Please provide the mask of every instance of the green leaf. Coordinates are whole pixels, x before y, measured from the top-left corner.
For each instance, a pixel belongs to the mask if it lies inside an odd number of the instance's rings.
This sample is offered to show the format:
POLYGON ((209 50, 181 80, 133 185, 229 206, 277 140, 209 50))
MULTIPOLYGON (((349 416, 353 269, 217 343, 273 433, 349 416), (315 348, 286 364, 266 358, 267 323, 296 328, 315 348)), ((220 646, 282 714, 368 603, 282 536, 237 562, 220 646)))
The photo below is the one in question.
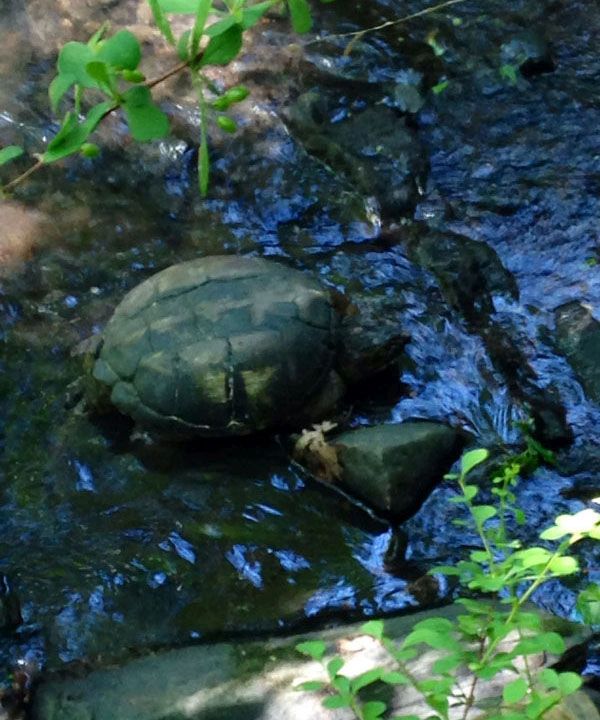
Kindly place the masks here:
POLYGON ((312 19, 309 5, 307 0, 288 0, 288 4, 294 31, 298 33, 304 33, 309 31, 312 26, 312 19))
POLYGON ((362 708, 362 716, 363 720, 378 720, 387 709, 386 703, 379 701, 369 701, 364 704, 362 708))
POLYGON ((108 65, 104 62, 96 60, 87 64, 86 67, 86 71, 90 77, 94 79, 102 88, 112 94, 113 90, 113 84, 108 65))
POLYGON ((198 0, 158 0, 160 7, 164 13, 179 14, 194 14, 197 12, 198 4, 198 0))
POLYGON ((362 624, 361 631, 376 638, 377 639, 381 640, 383 636, 384 632, 384 625, 383 621, 379 620, 372 620, 362 624))
POLYGON ((53 79, 50 84, 48 92, 52 110, 56 112, 58 106, 61 100, 71 87, 75 84, 75 80, 73 76, 59 73, 53 79))
POLYGON ((324 642, 319 640, 307 641, 296 644, 295 649, 302 654, 310 657, 317 661, 320 661, 324 655, 326 650, 326 646, 324 642))
POLYGON ((465 485, 462 487, 462 491, 465 498, 470 501, 478 494, 478 487, 474 485, 465 485))
POLYGON ((235 133, 237 129, 237 125, 232 119, 225 115, 221 115, 216 118, 217 124, 222 131, 229 133, 235 133))
POLYGON ((456 652, 448 655, 437 660, 433 665, 433 671, 437 674, 444 674, 453 671, 463 663, 464 655, 462 652, 456 652))
POLYGON ((562 655, 566 650, 565 642, 561 635, 555 632, 548 632, 539 636, 539 639, 544 651, 557 655, 562 655))
POLYGON ((528 682, 523 678, 518 678, 504 686, 503 691, 503 699, 506 704, 514 704, 520 701, 527 694, 528 688, 528 682))
POLYGON ((24 152, 23 148, 19 146, 11 145, 0 149, 0 166, 5 164, 21 156, 24 152))
POLYGON ((136 86, 129 89, 123 97, 124 101, 124 108, 131 134, 137 141, 144 142, 165 137, 169 132, 169 120, 165 113, 157 106, 153 102, 150 90, 143 86, 136 86))
POLYGON ((66 76, 62 82, 65 83, 70 80, 72 84, 76 83, 86 88, 97 87, 97 83, 88 74, 86 70, 87 64, 95 60, 97 56, 88 45, 78 42, 68 42, 62 48, 58 57, 57 66, 60 75, 66 76))
POLYGON ((335 696, 329 697, 323 700, 322 704, 325 708, 332 709, 344 708, 350 706, 350 699, 337 695, 335 696))
POLYGON ((200 62, 201 67, 209 65, 226 65, 236 57, 242 48, 242 29, 240 25, 236 24, 221 34, 211 39, 203 53, 200 62))
POLYGON ((371 684, 380 680, 384 672, 383 668, 374 668, 363 673, 358 676, 351 681, 351 689, 354 694, 363 688, 371 684))
POLYGON ((546 688, 550 689, 559 688, 559 677, 558 673, 554 670, 549 668, 545 668, 538 674, 538 679, 546 688))
POLYGON ((294 687, 295 691, 321 691, 327 687, 327 683, 320 681, 306 681, 294 687))
POLYGON ((592 625, 600 625, 600 584, 594 583, 583 590, 579 593, 576 605, 577 609, 581 614, 585 623, 592 625))
POLYGON ((569 534, 584 534, 594 529, 600 522, 600 514, 589 508, 570 515, 564 514, 557 517, 555 521, 556 525, 564 530, 569 534))
POLYGON ((414 645, 423 643, 435 649, 441 649, 454 650, 458 649, 456 640, 448 633, 439 633, 429 629, 424 628, 412 631, 407 637, 402 644, 402 648, 408 648, 414 645))
POLYGON ((163 36, 171 46, 175 46, 176 42, 169 22, 165 15, 161 6, 159 0, 148 0, 153 16, 155 23, 163 36))
POLYGON ((46 152, 42 156, 43 163, 51 163, 80 151, 89 136, 95 129, 104 116, 115 107, 114 103, 106 101, 91 108, 84 122, 78 123, 74 113, 68 113, 59 132, 48 145, 46 152))
POLYGON ((568 556, 559 556, 552 560, 549 565, 549 569, 553 574, 561 576, 573 574, 577 572, 579 568, 578 562, 575 558, 568 556))
POLYGON ((219 35, 238 23, 238 20, 232 15, 230 15, 212 24, 206 28, 204 34, 211 38, 219 35))
POLYGON ((204 120, 202 120, 201 131, 201 141, 198 158, 198 176, 200 193, 202 197, 206 197, 208 189, 210 169, 210 164, 208 146, 204 120))
POLYGON ((548 540, 553 541, 559 539, 568 534, 566 530, 555 525, 547 529, 542 532, 539 537, 544 540, 548 540))
POLYGON ((475 520, 478 524, 482 525, 488 520, 497 515, 497 510, 493 506, 487 505, 482 505, 478 506, 475 506, 470 509, 475 520))
POLYGON ((381 681, 387 684, 395 685, 406 684, 411 683, 408 677, 397 671, 390 671, 388 672, 382 672, 381 677, 381 681))
POLYGON ((540 547, 533 547, 518 551, 513 556, 524 568, 528 568, 547 564, 551 554, 547 549, 540 547))
POLYGON ((485 461, 489 457, 489 452, 485 449, 480 448, 472 450, 464 454, 461 459, 461 475, 464 477, 475 467, 485 461))
POLYGON ((565 672, 559 674, 558 679, 559 681, 558 688, 562 696, 571 694, 577 691, 582 685, 582 678, 577 674, 573 672, 565 672))
POLYGON ((248 29, 254 26, 268 11, 275 4, 277 0, 267 0, 264 2, 260 2, 250 7, 244 9, 242 15, 242 26, 244 30, 248 29))
POLYGON ((106 20, 99 28, 90 38, 87 43, 88 47, 90 47, 94 52, 97 48, 97 47, 110 27, 110 23, 106 20))
POLYGON ((414 630, 422 630, 420 629, 432 630, 439 633, 447 633, 452 631, 454 627, 454 623, 446 618, 440 617, 432 617, 419 622, 414 625, 414 630))
POLYGON ((350 679, 343 675, 337 675, 331 679, 331 683, 335 690, 341 695, 348 696, 350 693, 350 679))
POLYGON ((121 30, 103 43, 97 55, 98 59, 119 70, 135 70, 139 64, 141 57, 141 50, 139 42, 134 34, 127 30, 121 30))
POLYGON ((190 51, 189 47, 191 32, 191 30, 186 30, 181 36, 177 42, 177 53, 180 60, 185 61, 189 60, 190 56, 190 51))
POLYGON ((343 667, 344 661, 339 657, 335 657, 327 663, 327 671, 330 677, 330 678, 334 678, 338 674, 339 670, 343 667))
POLYGON ((192 58, 195 58, 198 53, 201 39, 208 16, 212 8, 212 0, 197 0, 197 6, 195 19, 190 42, 190 53, 192 58))
POLYGON ((441 94, 449 85, 450 84, 449 80, 443 80, 432 87, 431 89, 434 94, 437 95, 441 94))

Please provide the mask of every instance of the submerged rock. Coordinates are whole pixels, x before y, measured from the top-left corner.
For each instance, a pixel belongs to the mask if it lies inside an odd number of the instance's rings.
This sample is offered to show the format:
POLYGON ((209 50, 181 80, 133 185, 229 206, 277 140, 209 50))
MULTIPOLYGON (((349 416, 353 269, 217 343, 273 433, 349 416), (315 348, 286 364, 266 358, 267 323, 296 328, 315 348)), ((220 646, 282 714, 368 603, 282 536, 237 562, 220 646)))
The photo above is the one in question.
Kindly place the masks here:
POLYGON ((387 424, 355 429, 337 435, 329 442, 302 442, 306 435, 297 443, 296 458, 318 477, 333 484, 364 503, 378 514, 395 522, 403 520, 415 513, 458 456, 463 440, 459 431, 446 425, 430 422, 406 422, 399 424, 387 424))
POLYGON ((368 197, 373 197, 379 205, 384 216, 393 217, 412 212, 418 199, 418 189, 426 173, 427 163, 416 133, 408 124, 406 118, 394 110, 381 104, 365 107, 364 99, 341 106, 337 95, 311 91, 300 96, 287 114, 287 121, 293 133, 309 153, 316 157, 368 197))
POLYGON ((566 357, 580 380, 586 394, 593 401, 600 403, 600 323, 593 315, 589 308, 578 302, 574 301, 561 306, 555 310, 556 326, 557 330, 556 337, 558 348, 566 357))

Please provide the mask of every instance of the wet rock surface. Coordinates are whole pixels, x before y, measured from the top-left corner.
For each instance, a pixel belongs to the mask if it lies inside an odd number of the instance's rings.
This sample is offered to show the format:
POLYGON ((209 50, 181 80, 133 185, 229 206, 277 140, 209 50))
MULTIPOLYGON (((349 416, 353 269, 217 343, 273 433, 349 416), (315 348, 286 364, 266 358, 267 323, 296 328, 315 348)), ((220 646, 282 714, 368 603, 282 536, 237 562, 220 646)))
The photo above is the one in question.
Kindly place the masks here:
MULTIPOLYGON (((294 649, 298 641, 318 638, 304 635, 258 643, 225 643, 181 649, 136 660, 122 668, 97 671, 84 678, 62 681, 49 679, 38 688, 32 714, 33 720, 167 720, 185 718, 200 720, 237 720, 242 717, 257 720, 302 720, 309 718, 324 720, 352 717, 349 711, 329 710, 322 707, 320 693, 297 692, 293 686, 322 676, 323 668, 316 662, 303 660, 294 649)), ((375 639, 361 634, 359 625, 324 631, 317 636, 327 643, 331 653, 340 654, 346 662, 344 671, 350 678, 374 666, 393 667, 375 639)), ((392 712, 420 716, 429 710, 411 688, 404 688, 383 695, 392 712)), ((396 618, 386 623, 386 635, 400 642, 418 621, 431 617, 432 613, 419 613, 410 617, 396 618)), ((476 701, 501 695, 503 685, 515 675, 500 672, 491 683, 480 684, 476 701)), ((433 650, 422 654, 410 667, 418 678, 426 677, 439 654, 433 650)), ((573 720, 593 720, 599 716, 592 702, 583 695, 579 705, 590 714, 563 717, 573 720)), ((576 626, 561 622, 561 631, 566 631, 568 647, 582 641, 576 626)), ((434 616, 454 619, 458 613, 458 605, 436 610, 434 616)), ((554 657, 532 656, 531 667, 537 669, 553 661, 554 657)), ((559 630, 555 619, 549 622, 548 629, 559 630)))
POLYGON ((331 441, 336 450, 341 470, 339 483, 341 487, 364 502, 377 513, 395 522, 403 520, 415 513, 457 458, 462 444, 460 435, 455 429, 438 424, 422 422, 382 425, 352 430, 333 437, 331 441))
MULTIPOLYGON (((410 341, 396 377, 379 380, 376 397, 356 402, 350 425, 425 419, 469 431, 480 445, 512 447, 520 441, 514 422, 525 418, 536 404, 553 437, 573 441, 554 468, 541 468, 517 489, 529 522, 519 531, 526 544, 559 513, 579 510, 592 500, 600 459, 598 404, 575 354, 556 349, 554 309, 575 301, 591 312, 590 327, 598 320, 598 135, 600 112, 594 88, 600 65, 593 39, 600 31, 600 13, 588 3, 517 1, 508 12, 505 3, 464 3, 458 13, 414 20, 399 43, 397 28, 364 38, 349 58, 317 44, 293 48, 285 21, 273 18, 255 31, 248 53, 232 68, 215 70, 215 82, 249 84, 253 98, 236 111, 240 134, 212 137, 213 187, 207 202, 198 199, 194 172, 199 121, 191 88, 179 79, 160 88, 159 99, 173 118, 174 138, 143 148, 128 145, 123 121, 115 117, 100 133, 106 148, 97 162, 75 158, 30 179, 17 200, 51 217, 58 240, 35 249, 29 261, 3 278, 0 288, 0 446, 2 566, 20 600, 23 623, 0 641, 0 658, 7 673, 21 659, 52 669, 82 658, 96 665, 156 646, 234 632, 273 632, 302 622, 396 612, 419 603, 401 567, 388 574, 383 564, 390 531, 291 467, 285 453, 270 438, 225 447, 165 448, 128 440, 130 428, 119 419, 92 422, 64 408, 65 390, 82 370, 70 351, 83 338, 100 332, 124 293, 160 269, 196 257, 223 253, 283 257, 287 263, 352 296, 363 291, 389 303, 385 314, 410 341), (290 135, 282 119, 300 96, 322 83, 327 99, 334 87, 344 123, 377 111, 416 144, 415 161, 421 187, 396 218, 379 211, 394 190, 381 185, 389 161, 377 176, 377 153, 368 158, 380 199, 290 135), (545 38, 554 70, 529 72, 521 61, 522 33, 531 28, 545 38), (518 64, 513 77, 500 68, 518 64)), ((12 69, 0 85, 0 144, 23 143, 29 153, 39 152, 56 129, 48 111, 46 90, 60 42, 85 38, 107 17, 145 33, 148 75, 169 63, 138 2, 94 3, 32 2, 4 2, 0 67, 12 69)), ((478 539, 454 527, 453 488, 442 483, 405 525, 407 560, 427 567, 463 556, 478 539)), ((397 3, 383 0, 365 6, 333 3, 319 9, 318 32, 353 31, 398 17, 397 3)), ((573 617, 576 587, 554 583, 535 594, 538 605, 573 617)), ((582 547, 581 564, 587 579, 599 580, 597 551, 582 547)), ((417 1, 403 5, 402 14, 422 9, 417 1)))
POLYGON ((600 321, 595 319, 590 309, 577 302, 572 302, 556 309, 557 335, 557 343, 559 348, 565 355, 580 379, 587 396, 595 402, 600 403, 600 321))

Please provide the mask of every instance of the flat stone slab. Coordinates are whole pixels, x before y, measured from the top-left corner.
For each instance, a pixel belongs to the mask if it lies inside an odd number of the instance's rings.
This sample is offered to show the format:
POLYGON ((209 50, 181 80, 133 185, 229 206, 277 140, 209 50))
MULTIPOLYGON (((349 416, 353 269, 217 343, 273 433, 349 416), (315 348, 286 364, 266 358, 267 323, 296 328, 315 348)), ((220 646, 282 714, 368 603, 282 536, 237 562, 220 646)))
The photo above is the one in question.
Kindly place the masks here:
MULTIPOLYGON (((293 686, 310 679, 325 679, 322 665, 298 654, 294 645, 305 639, 323 639, 328 643, 331 653, 341 655, 345 661, 344 674, 355 676, 377 665, 391 664, 377 641, 361 632, 362 623, 316 633, 261 641, 206 644, 162 652, 134 660, 123 666, 94 671, 85 677, 76 679, 45 679, 36 689, 33 701, 32 718, 38 720, 347 720, 354 716, 346 710, 329 710, 322 707, 323 694, 296 691, 293 686)), ((386 620, 387 635, 399 639, 409 633, 416 622, 432 616, 453 618, 465 610, 454 604, 445 608, 386 620)), ((414 692, 404 687, 385 686, 390 714, 414 714, 425 717, 427 710, 414 692)), ((548 618, 549 629, 556 629, 558 623, 565 634, 570 634, 567 644, 574 645, 583 640, 583 628, 554 618, 548 618)), ((481 684, 479 698, 500 696, 503 684, 515 677, 502 673, 491 682, 481 684)), ((423 652, 412 667, 416 677, 426 677, 439 654, 432 650, 423 652)), ((467 683, 467 677, 458 677, 458 683, 467 683)), ((543 661, 541 657, 533 660, 540 667, 543 661)), ((584 720, 595 720, 592 714, 584 720)))

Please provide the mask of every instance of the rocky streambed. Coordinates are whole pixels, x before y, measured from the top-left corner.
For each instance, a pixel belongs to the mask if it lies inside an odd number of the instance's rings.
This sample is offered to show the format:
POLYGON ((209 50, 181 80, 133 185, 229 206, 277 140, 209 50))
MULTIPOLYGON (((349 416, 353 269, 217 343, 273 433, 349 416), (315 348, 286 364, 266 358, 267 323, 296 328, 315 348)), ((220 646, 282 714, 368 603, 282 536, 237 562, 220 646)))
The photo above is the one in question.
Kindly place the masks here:
MULTIPOLYGON (((391 323, 411 339, 396 373, 352 398, 346 428, 412 420, 436 421, 468 435, 474 443, 505 451, 521 442, 515 422, 533 416, 538 438, 559 451, 557 466, 541 468, 519 485, 519 500, 528 515, 522 539, 531 541, 557 513, 581 509, 600 495, 599 384, 600 290, 598 216, 600 98, 595 84, 600 68, 593 41, 600 27, 600 12, 585 2, 470 3, 363 38, 344 56, 345 39, 294 39, 283 20, 271 17, 253 34, 247 51, 233 66, 215 73, 215 82, 245 82, 252 90, 251 99, 238 107, 239 134, 213 137, 213 185, 207 202, 197 198, 194 173, 198 120, 194 99, 185 83, 163 85, 158 96, 173 120, 173 138, 150 146, 131 147, 117 118, 100 131, 104 148, 100 159, 71 161, 32 178, 9 204, 0 204, 0 517, 2 528, 0 566, 22 617, 7 620, 0 651, 5 678, 18 663, 55 672, 70 663, 95 667, 162 647, 239 634, 275 634, 331 621, 402 612, 443 602, 450 590, 416 582, 432 564, 456 560, 475 540, 453 526, 452 488, 440 484, 417 514, 402 524, 407 558, 390 572, 383 559, 391 536, 387 525, 290 464, 286 446, 270 436, 207 445, 150 446, 122 423, 79 415, 65 402, 66 390, 82 371, 72 347, 101 329, 126 291, 159 269, 194 257, 224 253, 273 257, 359 299, 370 322, 391 323)), ((44 94, 60 43, 86 37, 105 19, 135 29, 144 39, 148 75, 164 64, 165 56, 144 4, 128 1, 96 4, 6 1, 0 19, 0 144, 21 143, 35 153, 55 129, 44 94)), ((336 3, 319 8, 316 31, 322 35, 357 30, 422 8, 389 0, 349 8, 336 3)), ((555 583, 540 591, 535 602, 556 614, 573 618, 576 587, 555 583)), ((598 552, 583 547, 581 561, 586 579, 598 581, 598 552)))

